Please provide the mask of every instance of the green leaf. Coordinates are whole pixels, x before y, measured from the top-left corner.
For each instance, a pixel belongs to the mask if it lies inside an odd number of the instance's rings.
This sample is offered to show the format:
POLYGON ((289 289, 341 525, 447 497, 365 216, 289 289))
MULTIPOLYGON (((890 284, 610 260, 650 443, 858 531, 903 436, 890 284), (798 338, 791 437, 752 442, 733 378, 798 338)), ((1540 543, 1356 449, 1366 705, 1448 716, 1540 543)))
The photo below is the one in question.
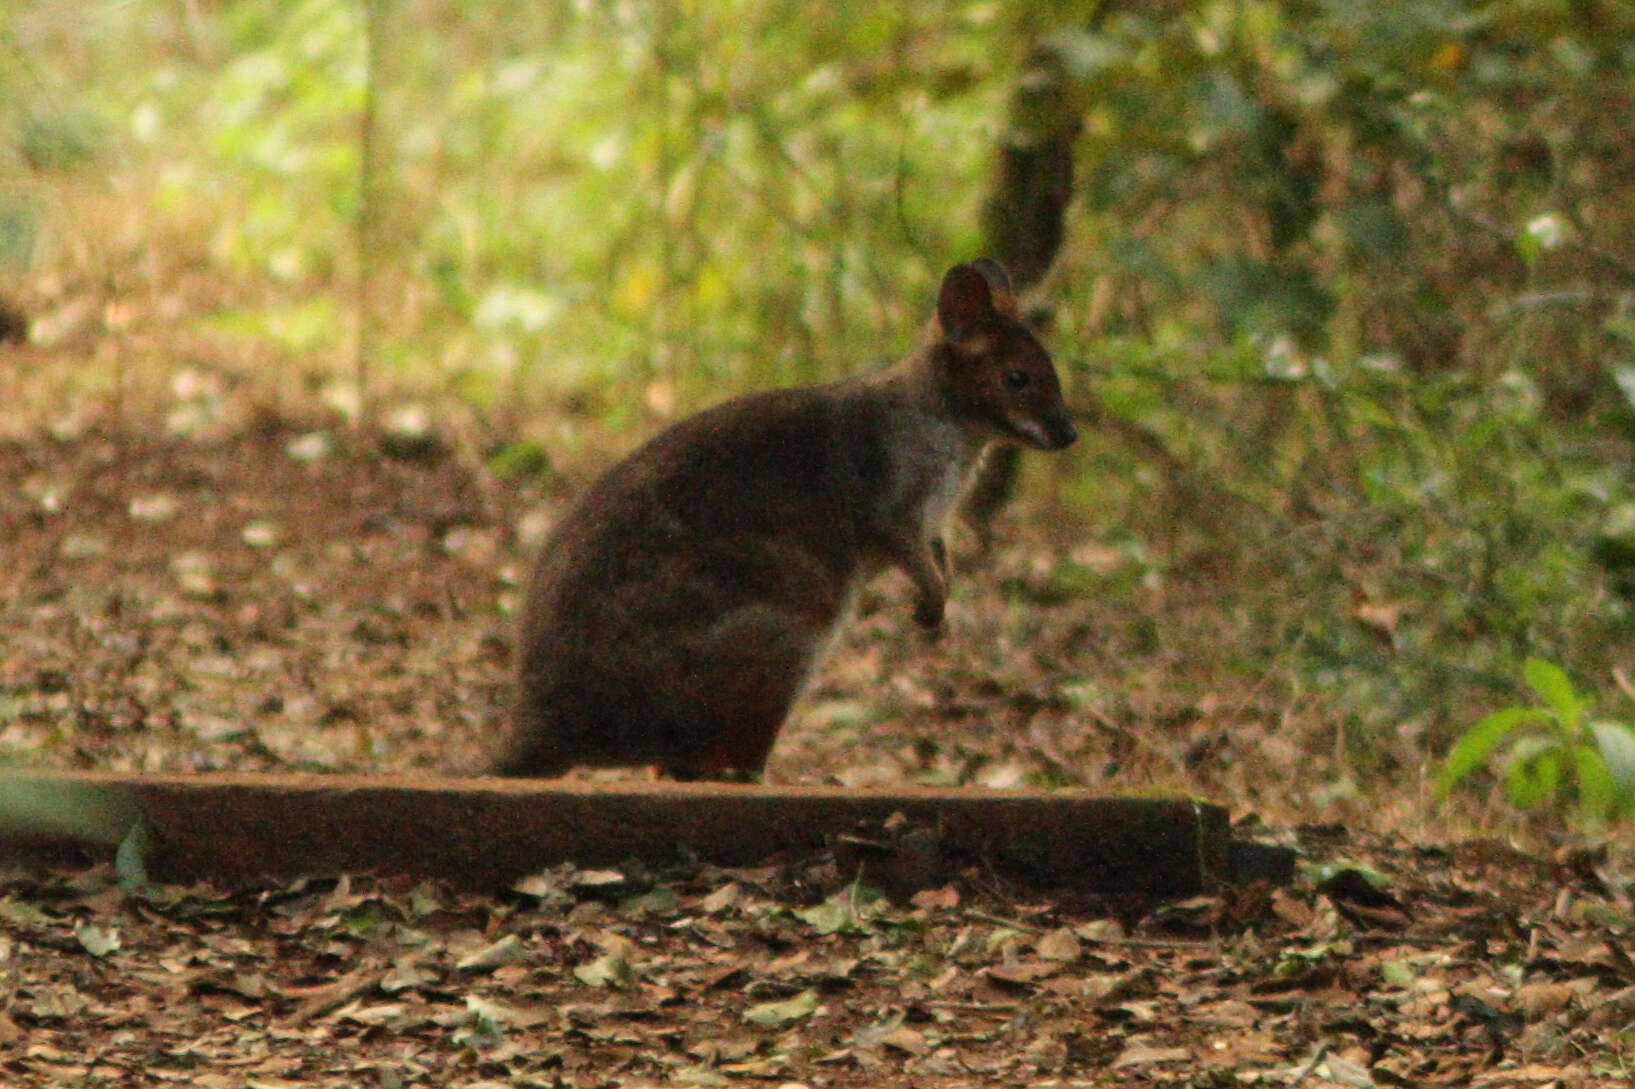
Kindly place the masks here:
POLYGON ((490 469, 496 476, 509 481, 529 477, 544 477, 551 469, 551 460, 547 451, 541 443, 533 440, 523 440, 504 445, 489 456, 488 462, 490 469))
POLYGON ((1618 788, 1601 753, 1592 745, 1579 745, 1574 747, 1576 785, 1579 807, 1582 815, 1586 820, 1599 821, 1608 819, 1614 812, 1618 803, 1618 788))
POLYGON ((1613 368, 1612 373, 1613 379, 1624 399, 1626 407, 1635 409, 1635 367, 1625 365, 1613 368))
POLYGON ((1602 720, 1590 723, 1588 728, 1594 738, 1596 747, 1605 764, 1608 774, 1618 793, 1624 796, 1635 794, 1635 727, 1627 723, 1602 720))
POLYGON ((341 927, 350 934, 364 937, 377 935, 394 921, 395 916, 380 900, 366 900, 338 913, 336 918, 341 927))
POLYGON ((145 821, 137 821, 120 841, 115 853, 115 870, 120 888, 128 894, 133 894, 147 888, 150 883, 144 860, 149 853, 150 837, 145 821))
POLYGON ((1342 858, 1310 865, 1302 868, 1303 873, 1312 884, 1322 886, 1336 880, 1342 874, 1349 873, 1361 878, 1367 885, 1377 890, 1387 890, 1392 884, 1390 877, 1379 870, 1365 864, 1342 857, 1342 858))
POLYGON ((877 892, 858 886, 852 886, 837 893, 822 903, 809 908, 796 911, 795 915, 823 935, 840 933, 849 934, 861 934, 869 931, 865 923, 878 915, 877 892))
POLYGON ((1524 707, 1508 707, 1491 713, 1470 727, 1455 745, 1448 757, 1438 780, 1438 792, 1445 797, 1456 784, 1476 768, 1484 765, 1495 747, 1517 727, 1543 720, 1543 713, 1537 709, 1524 707))
POLYGON ((1523 809, 1533 809, 1554 798, 1559 787, 1562 753, 1549 738, 1527 738, 1518 743, 1515 757, 1509 765, 1506 775, 1506 790, 1512 803, 1523 809))
POLYGON ((1565 672, 1558 665, 1543 659, 1534 657, 1527 659, 1524 665, 1524 677, 1529 686, 1542 698, 1569 732, 1576 733, 1586 703, 1578 696, 1565 672))
POLYGON ((745 1010, 742 1016, 745 1021, 769 1027, 782 1027, 811 1016, 818 1008, 818 992, 814 989, 808 989, 793 997, 785 1000, 760 1004, 745 1010))

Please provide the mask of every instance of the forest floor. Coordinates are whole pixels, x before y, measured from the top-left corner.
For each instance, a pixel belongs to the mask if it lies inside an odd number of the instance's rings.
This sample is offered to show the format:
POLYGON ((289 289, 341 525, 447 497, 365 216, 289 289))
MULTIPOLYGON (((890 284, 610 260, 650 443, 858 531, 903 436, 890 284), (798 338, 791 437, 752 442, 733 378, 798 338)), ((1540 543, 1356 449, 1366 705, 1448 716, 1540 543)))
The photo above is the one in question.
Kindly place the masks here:
MULTIPOLYGON (((9 1085, 723 1085, 1390 1085, 1626 1085, 1635 1071, 1635 913, 1625 860, 1586 848, 1520 850, 1495 838, 1427 833, 1421 783, 1366 796, 1348 789, 1333 725, 1251 679, 1213 685, 1182 646, 1241 637, 1210 615, 1207 587, 1155 589, 1147 616, 1062 589, 1051 574, 1064 546, 1082 569, 1116 571, 1116 551, 1050 544, 1044 518, 1022 514, 991 557, 961 576, 947 635, 933 645, 914 632, 897 578, 882 578, 780 741, 768 780, 1009 786, 1057 782, 1110 791, 1190 791, 1225 801, 1242 824, 1302 849, 1301 875, 1290 889, 1242 888, 1171 905, 1011 889, 976 871, 899 904, 872 898, 819 856, 752 870, 550 871, 497 898, 359 878, 247 889, 161 888, 126 894, 106 871, 0 873, 0 1082, 9 1085)), ((0 457, 0 762, 142 771, 363 770, 429 773, 479 770, 503 741, 513 609, 529 551, 582 476, 571 468, 545 491, 496 479, 459 429, 371 439, 317 408, 271 408, 261 394, 203 374, 175 379, 149 408, 107 404, 5 430, 0 457)), ((41 358, 0 358, 0 392, 18 405, 41 358)))
POLYGON ((893 905, 847 883, 823 858, 737 871, 685 865, 665 872, 554 870, 522 880, 510 896, 468 896, 429 886, 355 878, 256 888, 161 887, 128 896, 102 871, 0 876, 0 1083, 18 1087, 73 1085, 310 1086, 994 1086, 1618 1086, 1635 1075, 1635 965, 1628 954, 1629 886, 1588 851, 1537 859, 1491 840, 1420 848, 1328 827, 1293 834, 1309 865, 1290 889, 1246 888, 1164 905, 998 889, 976 872, 893 905))

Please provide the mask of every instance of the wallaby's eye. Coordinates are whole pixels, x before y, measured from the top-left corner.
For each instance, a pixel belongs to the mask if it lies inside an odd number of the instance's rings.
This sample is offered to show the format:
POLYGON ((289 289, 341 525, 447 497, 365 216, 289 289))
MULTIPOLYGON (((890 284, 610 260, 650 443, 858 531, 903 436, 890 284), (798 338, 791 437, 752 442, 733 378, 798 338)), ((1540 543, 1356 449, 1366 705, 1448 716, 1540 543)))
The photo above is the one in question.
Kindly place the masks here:
POLYGON ((1025 389, 1031 383, 1031 377, 1027 372, 1017 369, 1011 369, 1004 375, 1004 382, 1007 388, 1014 391, 1025 389))

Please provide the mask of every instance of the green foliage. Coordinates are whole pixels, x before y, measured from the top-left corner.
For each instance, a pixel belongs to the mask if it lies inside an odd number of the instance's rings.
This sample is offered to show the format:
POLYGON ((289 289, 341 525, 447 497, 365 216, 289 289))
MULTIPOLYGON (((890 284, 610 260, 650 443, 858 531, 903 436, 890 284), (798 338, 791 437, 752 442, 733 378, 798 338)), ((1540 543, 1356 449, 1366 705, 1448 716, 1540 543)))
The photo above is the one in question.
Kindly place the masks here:
POLYGON ((1503 745, 1507 747, 1503 778, 1508 799, 1523 810, 1575 805, 1582 820, 1599 822, 1628 814, 1635 806, 1635 725, 1589 718, 1590 702, 1576 691, 1562 668, 1542 659, 1528 658, 1524 668, 1524 680, 1542 702, 1541 706, 1511 706, 1495 711, 1471 726, 1450 752, 1438 781, 1444 795, 1473 772, 1488 765, 1503 745))
POLYGON ((488 458, 489 469, 498 477, 507 480, 518 480, 528 478, 542 478, 550 473, 551 463, 548 451, 538 442, 531 440, 505 444, 491 453, 488 458))
POLYGON ((146 890, 151 886, 146 864, 152 847, 152 837, 145 822, 139 821, 132 825, 129 832, 120 840, 116 850, 115 867, 121 889, 134 896, 146 890))
MULTIPOLYGON (((89 116, 157 165, 154 208, 174 223, 201 226, 215 271, 251 286, 279 285, 296 299, 357 274, 360 138, 368 49, 378 50, 379 215, 388 252, 372 255, 406 373, 500 372, 535 395, 574 397, 588 387, 664 381, 691 399, 714 398, 718 387, 817 379, 889 356, 906 344, 944 261, 971 252, 981 187, 948 182, 980 175, 992 141, 982 128, 1003 99, 1012 26, 956 2, 862 10, 814 24, 805 8, 785 0, 704 5, 407 5, 381 0, 385 34, 370 44, 361 6, 348 0, 234 4, 195 24, 155 5, 124 34, 93 35, 94 56, 65 58, 98 84, 89 116)), ((343 320, 303 359, 343 356, 350 332, 343 320)), ((18 18, 30 28, 50 20, 43 7, 18 18)))
POLYGON ((1635 257, 1622 242, 1635 230, 1635 161, 1606 104, 1635 102, 1630 12, 1601 4, 1587 23, 1555 5, 1521 2, 1477 6, 1452 0, 1391 5, 1189 4, 1162 14, 1118 10, 1077 34, 1087 121, 1081 163, 1080 250, 1057 275, 1062 325, 1099 334, 1080 365, 1109 414, 1139 427, 1178 458, 1155 474, 1146 442, 1112 454, 1098 468, 1094 500, 1120 533, 1169 542, 1169 577, 1185 579, 1188 555, 1229 549, 1246 578, 1228 592, 1257 628, 1299 651, 1298 690, 1318 690, 1363 726, 1352 738, 1423 728, 1431 741, 1471 698, 1488 699, 1531 647, 1596 666, 1627 639, 1635 590, 1629 484, 1619 467, 1630 452, 1632 402, 1624 390, 1635 257), (1359 622, 1358 600, 1391 614, 1390 630, 1359 622))

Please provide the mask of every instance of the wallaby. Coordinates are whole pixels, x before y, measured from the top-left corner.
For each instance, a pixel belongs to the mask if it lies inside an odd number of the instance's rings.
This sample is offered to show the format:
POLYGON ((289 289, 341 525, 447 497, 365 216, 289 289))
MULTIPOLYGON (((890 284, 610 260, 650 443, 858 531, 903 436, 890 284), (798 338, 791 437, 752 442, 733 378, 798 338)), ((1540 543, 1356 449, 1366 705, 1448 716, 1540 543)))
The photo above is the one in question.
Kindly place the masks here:
POLYGON ((1018 318, 1009 277, 987 258, 952 268, 942 282, 932 331, 918 351, 887 370, 819 387, 783 389, 729 400, 668 428, 607 471, 571 508, 544 547, 529 581, 522 617, 512 747, 497 771, 508 775, 557 776, 576 766, 648 765, 682 779, 759 774, 787 713, 869 577, 890 566, 905 571, 916 589, 915 620, 929 630, 942 624, 950 576, 943 528, 988 446, 997 439, 1057 450, 1077 439, 1050 356, 1018 318))

